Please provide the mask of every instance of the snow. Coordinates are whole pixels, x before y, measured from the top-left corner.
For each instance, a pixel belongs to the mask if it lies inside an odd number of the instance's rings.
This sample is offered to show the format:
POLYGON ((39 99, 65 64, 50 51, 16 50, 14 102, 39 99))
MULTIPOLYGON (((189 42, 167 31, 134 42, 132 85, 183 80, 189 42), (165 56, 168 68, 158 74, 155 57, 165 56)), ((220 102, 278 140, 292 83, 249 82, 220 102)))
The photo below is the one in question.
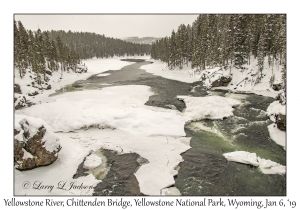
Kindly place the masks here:
POLYGON ((224 117, 228 117, 232 115, 234 110, 233 106, 240 104, 240 102, 234 99, 217 96, 198 97, 182 96, 177 96, 177 98, 184 101, 187 107, 184 113, 188 120, 186 121, 194 121, 204 119, 223 119, 224 117))
POLYGON ((286 132, 284 131, 279 130, 274 122, 273 124, 272 124, 268 126, 268 130, 270 135, 270 138, 276 142, 277 144, 281 146, 285 149, 286 149, 286 132))
POLYGON ((23 147, 22 150, 24 152, 23 159, 32 158, 33 158, 33 155, 25 150, 23 147))
POLYGON ((102 164, 102 158, 95 154, 92 154, 88 156, 88 158, 87 156, 85 161, 84 163, 84 167, 88 169, 92 169, 98 167, 102 164))
POLYGON ((285 174, 286 170, 286 166, 284 166, 270 160, 263 159, 256 155, 256 153, 251 153, 244 151, 234 151, 236 152, 232 152, 223 154, 223 155, 228 161, 232 161, 241 163, 248 164, 255 166, 259 166, 260 170, 265 174, 281 174, 279 175, 285 174))
POLYGON ((29 131, 30 135, 30 137, 34 136, 38 131, 39 128, 43 126, 46 130, 46 132, 44 136, 43 137, 42 142, 44 143, 43 147, 48 151, 50 152, 57 151, 57 148, 59 148, 59 140, 56 135, 53 131, 51 127, 43 120, 39 118, 29 117, 25 115, 23 115, 15 114, 15 126, 14 128, 19 131, 21 131, 17 137, 15 139, 22 141, 24 141, 24 138, 22 138, 23 132, 25 131, 29 131), (23 126, 24 130, 21 128, 21 124, 23 126))
POLYGON ((24 141, 24 135, 23 137, 24 132, 25 131, 15 127, 16 130, 21 131, 16 135, 14 136, 14 140, 15 139, 21 142, 24 141))

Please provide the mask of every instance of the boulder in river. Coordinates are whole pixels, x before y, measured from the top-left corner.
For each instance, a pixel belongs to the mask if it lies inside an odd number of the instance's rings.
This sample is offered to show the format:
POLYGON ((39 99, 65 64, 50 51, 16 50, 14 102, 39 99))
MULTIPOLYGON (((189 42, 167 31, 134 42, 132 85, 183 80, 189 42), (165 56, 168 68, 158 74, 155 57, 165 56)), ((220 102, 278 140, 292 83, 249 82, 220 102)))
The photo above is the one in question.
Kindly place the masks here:
POLYGON ((278 83, 280 84, 273 84, 272 86, 273 90, 278 91, 282 89, 282 84, 278 83))
POLYGON ((278 129, 284 131, 286 131, 286 115, 280 114, 276 114, 275 117, 275 122, 277 126, 278 129))
POLYGON ((58 139, 50 127, 42 120, 38 118, 28 117, 24 115, 15 115, 14 141, 14 164, 16 169, 21 170, 27 170, 35 168, 41 166, 45 166, 50 164, 54 162, 58 157, 58 152, 60 151, 61 147, 58 139))

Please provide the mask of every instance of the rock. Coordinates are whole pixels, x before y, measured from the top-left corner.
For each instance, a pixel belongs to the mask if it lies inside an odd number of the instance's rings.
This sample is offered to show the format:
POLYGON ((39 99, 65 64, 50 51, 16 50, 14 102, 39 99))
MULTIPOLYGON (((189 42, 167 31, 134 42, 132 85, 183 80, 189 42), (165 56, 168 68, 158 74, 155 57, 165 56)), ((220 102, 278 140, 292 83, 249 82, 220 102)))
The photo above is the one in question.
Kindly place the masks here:
POLYGON ((20 86, 21 85, 15 84, 14 85, 14 93, 22 94, 22 92, 20 86))
POLYGON ((278 91, 282 89, 282 84, 273 84, 272 86, 273 90, 278 91))
POLYGON ((79 73, 86 73, 88 69, 87 68, 86 66, 81 65, 77 65, 76 72, 79 73))
POLYGON ((27 106, 27 101, 25 96, 21 97, 20 95, 18 98, 14 98, 15 108, 15 110, 17 110, 27 106))
POLYGON ((28 93, 28 96, 34 96, 40 94, 36 91, 32 93, 28 93))
POLYGON ((214 81, 211 85, 211 87, 227 86, 228 86, 229 82, 230 83, 232 79, 231 77, 225 77, 223 76, 219 79, 214 81))
POLYGON ((46 90, 50 90, 51 89, 51 85, 49 84, 46 88, 46 90))
POLYGON ((84 86, 82 84, 74 83, 71 85, 75 88, 80 88, 84 86))
POLYGON ((52 76, 52 72, 50 70, 46 70, 45 73, 51 76, 52 76))
POLYGON ((277 126, 278 129, 282 131, 286 131, 286 116, 287 115, 277 114, 275 116, 275 122, 277 126))
POLYGON ((16 169, 21 170, 27 170, 35 168, 41 166, 45 166, 50 164, 57 160, 58 156, 58 152, 60 151, 61 147, 58 139, 50 127, 45 122, 38 118, 34 118, 23 115, 16 115, 15 118, 14 141, 14 164, 16 169))

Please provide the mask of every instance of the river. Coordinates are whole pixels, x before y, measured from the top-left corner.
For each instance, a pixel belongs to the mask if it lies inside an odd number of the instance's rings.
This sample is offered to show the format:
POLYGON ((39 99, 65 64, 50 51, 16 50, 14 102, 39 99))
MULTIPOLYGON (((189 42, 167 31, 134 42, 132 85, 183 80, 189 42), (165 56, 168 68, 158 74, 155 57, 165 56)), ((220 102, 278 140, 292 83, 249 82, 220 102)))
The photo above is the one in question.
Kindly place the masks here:
MULTIPOLYGON (((223 157, 224 153, 243 150, 256 153, 259 157, 271 160, 286 166, 286 151, 272 140, 270 138, 267 126, 272 123, 265 112, 269 105, 275 99, 268 97, 243 93, 233 93, 223 90, 213 90, 208 91, 201 87, 201 82, 196 82, 191 84, 168 79, 148 73, 139 68, 143 65, 151 65, 151 62, 139 60, 135 63, 124 67, 118 71, 107 71, 110 75, 103 77, 94 75, 85 80, 77 81, 63 90, 58 92, 91 89, 97 89, 109 86, 132 85, 145 85, 150 86, 155 95, 150 96, 145 105, 169 109, 173 107, 184 113, 186 107, 183 101, 177 100, 176 95, 188 95, 196 97, 201 97, 209 95, 217 95, 237 99, 243 103, 235 107, 234 116, 221 120, 202 120, 198 122, 186 123, 185 128, 186 136, 191 138, 190 144, 192 148, 182 154, 184 161, 179 164, 174 186, 179 189, 182 195, 216 195, 220 196, 233 195, 286 195, 286 175, 271 175, 263 174, 257 167, 228 161, 223 157)), ((139 190, 138 183, 133 174, 143 164, 138 161, 141 157, 134 153, 126 155, 122 158, 107 149, 101 152, 106 156, 111 169, 102 181, 95 189, 95 195, 141 195, 139 190), (122 178, 117 182, 113 179, 122 170, 122 178)), ((80 165, 78 171, 80 177, 80 165)))

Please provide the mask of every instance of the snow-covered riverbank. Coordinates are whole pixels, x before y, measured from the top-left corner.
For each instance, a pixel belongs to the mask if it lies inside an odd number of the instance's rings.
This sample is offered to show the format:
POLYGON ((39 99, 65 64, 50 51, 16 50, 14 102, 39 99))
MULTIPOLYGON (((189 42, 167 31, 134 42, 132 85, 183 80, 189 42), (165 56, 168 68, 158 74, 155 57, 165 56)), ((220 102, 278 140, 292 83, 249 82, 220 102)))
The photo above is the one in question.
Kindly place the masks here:
POLYGON ((141 68, 152 74, 160 76, 166 78, 180 81, 188 83, 192 83, 198 81, 203 81, 204 87, 211 88, 212 83, 222 77, 231 77, 232 79, 230 83, 227 87, 217 87, 217 89, 231 90, 233 93, 238 91, 254 93, 259 95, 268 96, 275 98, 279 92, 274 90, 270 86, 270 81, 273 80, 271 84, 276 84, 281 83, 282 72, 281 71, 282 67, 279 63, 279 61, 275 61, 274 65, 269 65, 267 57, 265 58, 263 71, 261 73, 258 71, 257 60, 252 57, 249 64, 242 65, 243 69, 234 67, 223 68, 217 67, 213 68, 209 68, 200 71, 195 69, 191 69, 191 63, 184 65, 182 69, 177 68, 170 70, 167 66, 167 64, 158 60, 148 59, 154 64, 142 66, 141 68), (258 73, 263 75, 262 79, 258 82, 258 73))
POLYGON ((33 103, 42 103, 49 102, 50 98, 48 96, 51 94, 67 85, 71 84, 78 80, 83 80, 89 77, 94 74, 99 74, 106 71, 111 70, 118 70, 127 65, 131 64, 133 62, 121 61, 119 57, 113 57, 115 58, 99 59, 93 59, 83 60, 84 65, 88 67, 88 71, 85 73, 76 73, 71 71, 68 73, 64 72, 61 80, 61 74, 60 70, 56 72, 52 72, 52 76, 49 76, 50 80, 47 84, 51 85, 51 89, 47 90, 40 90, 36 88, 31 86, 33 74, 28 72, 24 77, 25 78, 20 78, 19 74, 17 69, 15 68, 14 80, 14 84, 20 85, 22 94, 15 93, 15 97, 24 96, 26 97, 26 99, 33 103), (36 91, 40 94, 33 96, 28 96, 28 93, 32 93, 36 91))

